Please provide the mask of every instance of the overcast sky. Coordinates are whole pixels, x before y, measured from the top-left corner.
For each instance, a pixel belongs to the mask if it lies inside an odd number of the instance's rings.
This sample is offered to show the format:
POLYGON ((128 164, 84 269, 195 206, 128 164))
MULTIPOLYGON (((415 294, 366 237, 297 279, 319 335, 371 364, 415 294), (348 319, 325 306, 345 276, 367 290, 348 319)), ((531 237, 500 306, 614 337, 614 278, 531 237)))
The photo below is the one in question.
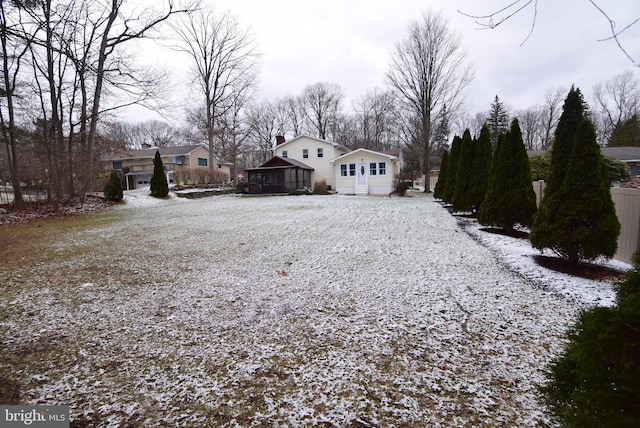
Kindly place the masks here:
MULTIPOLYGON (((462 36, 462 43, 475 70, 475 77, 467 91, 468 111, 472 113, 488 110, 495 96, 516 110, 542 103, 547 88, 579 86, 589 101, 593 86, 627 70, 633 70, 636 76, 640 76, 640 70, 619 50, 614 41, 597 41, 611 36, 609 22, 588 0, 539 1, 534 32, 524 45, 520 46, 529 33, 533 18, 533 8, 529 8, 492 30, 479 30, 473 19, 463 16, 458 10, 472 14, 489 14, 509 4, 512 0, 320 0, 218 0, 213 3, 218 11, 229 10, 255 37, 258 49, 262 56, 258 87, 258 98, 271 100, 284 95, 299 95, 306 85, 318 82, 331 82, 339 84, 346 94, 345 111, 351 111, 351 102, 375 87, 385 88, 385 75, 394 46, 406 36, 409 23, 430 8, 442 12, 449 21, 450 27, 462 36)), ((640 16, 640 0, 597 1, 621 29, 640 16)), ((640 63, 640 22, 620 36, 623 46, 636 61, 640 63)))

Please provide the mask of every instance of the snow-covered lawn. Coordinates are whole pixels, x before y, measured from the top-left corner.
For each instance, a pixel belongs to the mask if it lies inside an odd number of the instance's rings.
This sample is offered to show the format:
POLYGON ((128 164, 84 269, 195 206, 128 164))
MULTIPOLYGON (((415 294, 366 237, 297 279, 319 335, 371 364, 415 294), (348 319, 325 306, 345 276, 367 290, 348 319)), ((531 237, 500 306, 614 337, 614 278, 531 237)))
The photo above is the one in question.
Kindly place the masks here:
MULTIPOLYGON (((556 287, 557 275, 546 272, 531 275, 516 268, 524 265, 531 272, 530 254, 510 254, 521 250, 498 237, 474 239, 457 225, 457 220, 430 197, 418 194, 407 198, 320 196, 254 198, 227 196, 198 199, 151 200, 139 193, 126 195, 127 203, 98 216, 94 226, 59 234, 52 245, 28 257, 3 263, 0 269, 0 367, 20 383, 23 403, 69 404, 74 420, 98 426, 541 426, 549 424, 535 388, 544 380, 543 369, 563 348, 565 331, 584 304, 612 302, 611 284, 580 280, 556 287)), ((482 233, 472 224, 466 228, 477 235, 482 233)))

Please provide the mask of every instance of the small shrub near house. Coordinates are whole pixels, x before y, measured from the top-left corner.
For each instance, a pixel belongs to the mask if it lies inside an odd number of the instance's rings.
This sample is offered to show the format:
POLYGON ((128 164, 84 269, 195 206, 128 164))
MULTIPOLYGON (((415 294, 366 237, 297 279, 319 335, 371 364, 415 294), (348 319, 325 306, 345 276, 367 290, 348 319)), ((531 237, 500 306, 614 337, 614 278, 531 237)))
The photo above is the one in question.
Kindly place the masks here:
POLYGON ((394 187, 394 194, 400 196, 405 196, 408 186, 407 182, 399 177, 396 177, 394 187))
POLYGON ((326 179, 322 178, 323 179, 317 180, 314 184, 314 186, 313 193, 319 195, 327 195, 328 193, 328 185, 327 187, 326 179))
POLYGON ((108 181, 105 186, 104 191, 104 195, 106 199, 117 202, 123 200, 123 188, 121 180, 116 170, 112 170, 108 181))

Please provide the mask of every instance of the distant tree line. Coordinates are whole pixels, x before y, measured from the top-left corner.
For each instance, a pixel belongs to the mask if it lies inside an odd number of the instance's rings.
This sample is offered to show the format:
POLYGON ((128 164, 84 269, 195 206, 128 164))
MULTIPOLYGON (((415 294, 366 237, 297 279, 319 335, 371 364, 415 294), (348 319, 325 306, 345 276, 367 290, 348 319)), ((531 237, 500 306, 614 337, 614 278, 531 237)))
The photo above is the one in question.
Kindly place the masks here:
MULTIPOLYGON (((213 155, 233 164, 232 177, 271 158, 276 135, 292 138, 303 133, 337 142, 347 147, 380 150, 402 148, 406 172, 419 172, 429 178, 431 169, 441 167, 444 150, 451 152, 451 134, 464 135, 466 128, 475 139, 486 123, 493 151, 497 148, 498 136, 507 131, 516 117, 526 150, 544 150, 552 146, 565 90, 557 87, 545 92, 542 104, 515 112, 496 95, 488 110, 469 115, 464 102, 464 92, 474 77, 460 38, 441 14, 429 10, 409 24, 405 38, 397 42, 389 63, 385 87, 374 88, 345 106, 346 92, 337 84, 329 82, 309 83, 300 93, 269 100, 257 100, 255 89, 259 60, 256 41, 233 15, 200 8, 196 13, 189 4, 179 8, 172 2, 136 6, 128 0, 105 4, 86 1, 31 0, 26 2, 2 1, 0 28, 3 63, 0 90, 1 139, 4 150, 0 151, 0 181, 23 184, 13 186, 15 205, 22 205, 22 186, 40 186, 55 204, 64 198, 84 195, 98 172, 100 157, 142 147, 205 144, 213 155), (185 93, 184 122, 157 120, 135 123, 117 118, 118 109, 131 104, 158 105, 166 98, 168 72, 138 65, 131 43, 160 30, 190 62, 192 71, 190 89, 185 93)), ((640 145, 640 85, 632 72, 625 72, 594 88, 594 108, 589 112, 600 145, 640 145)), ((217 162, 208 162, 213 169, 217 162)))

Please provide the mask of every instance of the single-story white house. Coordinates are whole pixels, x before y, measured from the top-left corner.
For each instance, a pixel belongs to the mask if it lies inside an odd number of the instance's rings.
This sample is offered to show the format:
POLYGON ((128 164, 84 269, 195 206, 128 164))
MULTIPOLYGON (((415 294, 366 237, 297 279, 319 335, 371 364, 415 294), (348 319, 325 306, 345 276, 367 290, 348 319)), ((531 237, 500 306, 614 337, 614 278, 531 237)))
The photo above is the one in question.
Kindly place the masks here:
POLYGON ((376 195, 391 194, 394 190, 395 179, 400 172, 401 166, 400 151, 380 152, 360 148, 331 160, 330 163, 334 165, 335 181, 336 185, 335 189, 337 193, 363 195, 369 194, 376 195))

